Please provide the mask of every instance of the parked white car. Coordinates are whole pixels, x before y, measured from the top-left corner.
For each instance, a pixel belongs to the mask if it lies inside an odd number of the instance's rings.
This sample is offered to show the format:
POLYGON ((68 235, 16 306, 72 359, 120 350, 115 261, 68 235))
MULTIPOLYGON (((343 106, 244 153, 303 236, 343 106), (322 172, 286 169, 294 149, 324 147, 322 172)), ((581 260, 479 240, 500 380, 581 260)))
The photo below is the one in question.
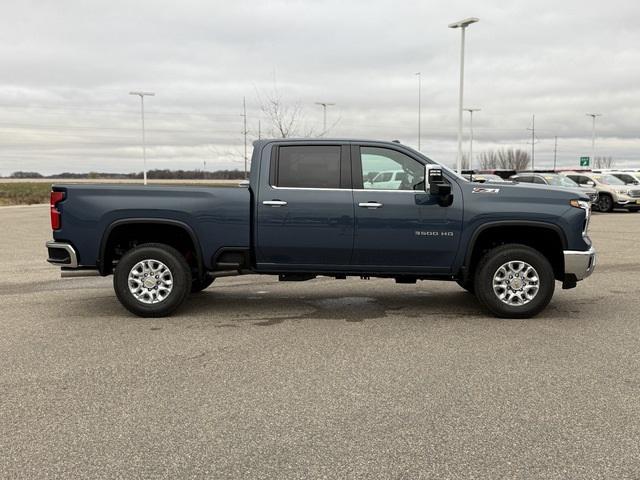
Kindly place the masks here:
POLYGON ((378 173, 369 183, 368 188, 384 190, 398 190, 403 181, 409 181, 407 172, 400 170, 394 170, 392 171, 383 171, 378 173))

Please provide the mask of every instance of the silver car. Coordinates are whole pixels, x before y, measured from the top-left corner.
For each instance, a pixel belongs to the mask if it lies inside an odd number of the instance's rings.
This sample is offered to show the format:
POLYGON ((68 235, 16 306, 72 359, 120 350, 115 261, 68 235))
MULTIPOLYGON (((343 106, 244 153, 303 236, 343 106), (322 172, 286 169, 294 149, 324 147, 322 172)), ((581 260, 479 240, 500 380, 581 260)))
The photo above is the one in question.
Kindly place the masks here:
POLYGON ((598 200, 598 193, 594 188, 582 186, 566 176, 554 173, 525 172, 511 176, 510 179, 519 182, 541 184, 558 187, 579 190, 589 196, 592 206, 597 204, 598 200))

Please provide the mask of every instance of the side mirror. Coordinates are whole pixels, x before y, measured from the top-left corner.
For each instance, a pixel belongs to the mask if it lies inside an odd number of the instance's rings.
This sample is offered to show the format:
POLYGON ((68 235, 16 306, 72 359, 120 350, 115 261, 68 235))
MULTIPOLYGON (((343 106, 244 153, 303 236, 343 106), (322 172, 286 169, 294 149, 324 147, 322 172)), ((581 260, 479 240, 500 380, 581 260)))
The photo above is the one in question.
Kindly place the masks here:
POLYGON ((451 205, 453 198, 451 191, 451 187, 450 183, 446 181, 440 168, 427 168, 427 174, 430 194, 438 197, 438 204, 441 206, 447 206, 451 205))
POLYGON ((585 185, 587 185, 589 187, 595 187, 596 183, 590 180, 585 183, 585 185))

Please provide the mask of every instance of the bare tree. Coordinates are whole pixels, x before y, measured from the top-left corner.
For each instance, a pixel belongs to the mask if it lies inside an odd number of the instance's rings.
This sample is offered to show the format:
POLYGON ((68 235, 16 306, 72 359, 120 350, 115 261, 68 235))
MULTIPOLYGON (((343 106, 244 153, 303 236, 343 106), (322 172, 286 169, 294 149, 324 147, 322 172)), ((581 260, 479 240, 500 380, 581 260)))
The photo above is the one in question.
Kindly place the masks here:
POLYGON ((498 154, 494 149, 489 151, 481 152, 479 156, 479 163, 481 169, 486 170, 494 169, 498 168, 498 154))
POLYGON ((511 148, 502 148, 502 149, 483 152, 479 155, 481 169, 505 169, 518 171, 527 169, 530 163, 530 154, 524 150, 511 148))
POLYGON ((273 137, 286 138, 297 136, 304 137, 314 136, 313 129, 305 129, 303 122, 304 119, 302 109, 299 103, 286 103, 276 84, 270 92, 257 93, 261 110, 270 124, 269 132, 273 137))
POLYGON ((612 156, 595 156, 593 164, 593 168, 604 169, 612 168, 614 166, 615 162, 615 161, 612 156))

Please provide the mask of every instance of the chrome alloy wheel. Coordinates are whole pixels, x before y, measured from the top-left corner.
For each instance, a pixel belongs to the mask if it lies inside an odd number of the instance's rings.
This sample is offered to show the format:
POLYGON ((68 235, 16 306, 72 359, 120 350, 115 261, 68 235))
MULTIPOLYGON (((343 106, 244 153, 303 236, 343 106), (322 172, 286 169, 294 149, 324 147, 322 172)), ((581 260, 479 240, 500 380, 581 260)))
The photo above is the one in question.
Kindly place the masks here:
POLYGON ((151 259, 145 259, 135 264, 130 271, 128 277, 128 282, 129 290, 136 300, 146 304, 155 304, 163 301, 169 296, 173 288, 173 277, 169 268, 163 263, 157 260, 151 259))
POLYGON ((496 270, 493 277, 493 290, 496 296, 504 303, 511 306, 520 306, 528 303, 535 298, 539 290, 540 282, 537 271, 529 264, 523 261, 514 260, 505 263, 496 270))

